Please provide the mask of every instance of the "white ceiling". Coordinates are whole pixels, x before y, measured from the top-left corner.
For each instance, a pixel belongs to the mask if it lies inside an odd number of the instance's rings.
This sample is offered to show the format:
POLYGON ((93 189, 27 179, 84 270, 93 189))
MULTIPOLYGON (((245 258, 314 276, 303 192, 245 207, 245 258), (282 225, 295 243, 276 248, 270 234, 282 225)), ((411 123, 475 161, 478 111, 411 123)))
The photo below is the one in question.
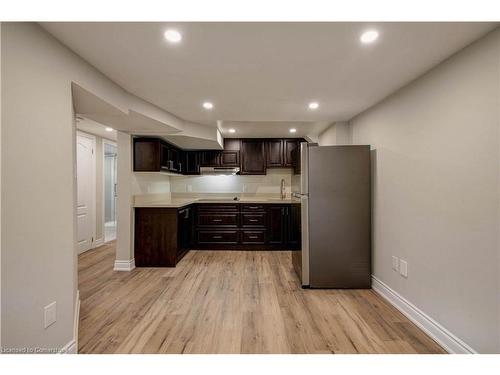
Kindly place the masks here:
POLYGON ((41 23, 44 28, 107 76, 128 91, 160 107, 185 120, 216 126, 216 120, 222 120, 225 128, 234 127, 238 132, 234 135, 257 136, 288 136, 288 122, 299 123, 300 132, 316 133, 324 128, 325 123, 348 120, 428 70, 452 54, 496 27, 494 23, 201 23, 41 23), (362 45, 359 41, 360 33, 369 28, 376 28, 380 33, 379 41, 371 45, 362 45), (183 41, 177 45, 167 44, 162 33, 168 28, 176 28, 183 34, 183 41), (213 102, 215 107, 212 111, 205 111, 200 104, 206 100, 213 102), (320 107, 315 111, 307 110, 307 103, 313 100, 319 101, 320 107))

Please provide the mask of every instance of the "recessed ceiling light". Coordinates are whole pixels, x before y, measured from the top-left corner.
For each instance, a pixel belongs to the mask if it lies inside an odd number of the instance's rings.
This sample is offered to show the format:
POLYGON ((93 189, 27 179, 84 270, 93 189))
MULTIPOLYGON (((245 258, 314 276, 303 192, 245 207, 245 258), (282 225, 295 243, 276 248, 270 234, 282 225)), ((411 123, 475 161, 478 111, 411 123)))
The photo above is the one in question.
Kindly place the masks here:
POLYGON ((374 30, 367 30, 369 31, 365 31, 360 37, 360 41, 365 44, 369 44, 374 42, 378 39, 379 35, 378 31, 374 30))
POLYGON ((204 108, 208 110, 214 109, 213 108, 213 103, 209 102, 204 102, 203 105, 204 108))
POLYGON ((289 129, 290 134, 291 133, 295 133, 297 130, 294 128, 290 128, 292 129, 289 129))
POLYGON ((314 110, 318 108, 319 107, 319 103, 317 102, 311 102, 310 104, 309 102, 308 108, 314 110))
POLYGON ((105 130, 108 132, 112 132, 114 129, 110 127, 106 127, 105 130))
POLYGON ((230 134, 231 133, 235 133, 236 132, 234 128, 233 130, 232 128, 228 130, 230 134))
POLYGON ((178 31, 174 29, 169 29, 165 31, 164 36, 166 40, 172 43, 178 43, 182 40, 182 36, 179 31, 178 31))

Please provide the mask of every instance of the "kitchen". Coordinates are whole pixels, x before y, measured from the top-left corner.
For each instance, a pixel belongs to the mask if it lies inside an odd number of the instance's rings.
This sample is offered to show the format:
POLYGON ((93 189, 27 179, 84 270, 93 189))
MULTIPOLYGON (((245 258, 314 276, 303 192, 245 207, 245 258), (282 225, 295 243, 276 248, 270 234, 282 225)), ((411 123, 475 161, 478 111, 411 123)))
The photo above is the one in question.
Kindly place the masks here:
POLYGON ((2 100, 2 304, 1 345, 7 349, 43 347, 66 353, 261 354, 330 353, 498 353, 498 230, 498 162, 499 28, 496 22, 255 22, 24 22, 1 22, 2 100))
MULTIPOLYGON (((172 176, 171 185, 175 186, 178 175, 207 175, 227 183, 227 179, 237 179, 241 176, 266 175, 268 170, 279 168, 282 173, 290 173, 287 179, 290 184, 286 190, 284 177, 280 180, 279 193, 245 192, 223 193, 205 188, 205 193, 175 192, 157 195, 142 195, 134 197, 135 225, 134 255, 136 267, 174 267, 190 249, 221 250, 293 250, 293 263, 304 287, 367 288, 371 287, 370 164, 370 146, 318 146, 300 138, 272 139, 245 138, 224 138, 224 150, 183 150, 161 139, 135 137, 133 143, 135 172, 164 173, 172 176), (333 251, 328 246, 330 240, 336 244, 333 251)), ((186 184, 192 189, 189 179, 184 178, 186 184)))

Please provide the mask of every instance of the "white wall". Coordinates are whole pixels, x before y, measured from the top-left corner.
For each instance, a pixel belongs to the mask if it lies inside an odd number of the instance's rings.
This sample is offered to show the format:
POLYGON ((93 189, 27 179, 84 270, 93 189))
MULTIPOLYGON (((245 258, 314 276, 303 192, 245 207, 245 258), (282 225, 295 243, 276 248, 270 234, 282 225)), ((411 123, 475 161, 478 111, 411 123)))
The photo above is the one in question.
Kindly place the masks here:
POLYGON ((73 215, 74 197, 74 130, 72 126, 72 108, 69 81, 61 79, 64 74, 60 63, 40 58, 53 53, 57 55, 59 46, 45 38, 35 37, 39 29, 33 25, 2 23, 2 123, 3 127, 2 148, 2 266, 2 342, 4 347, 30 347, 59 348, 71 341, 73 335, 74 273, 74 219, 73 215), (54 301, 57 301, 57 322, 46 330, 43 326, 43 307, 54 301))
POLYGON ((292 170, 283 168, 273 169, 269 168, 266 175, 256 176, 200 176, 170 177, 171 192, 176 193, 183 193, 187 192, 200 193, 237 193, 260 194, 279 194, 281 179, 284 179, 287 192, 290 192, 292 170), (191 191, 187 188, 191 186, 191 191))
POLYGON ((131 136, 122 132, 117 132, 117 152, 118 156, 117 161, 117 239, 116 260, 128 261, 134 259, 133 244, 133 196, 135 191, 134 182, 134 175, 132 171, 132 140, 131 136))
POLYGON ((476 350, 483 353, 500 352, 500 334, 499 170, 499 86, 500 31, 497 30, 459 53, 390 97, 350 121, 351 138, 354 144, 372 144, 373 153, 373 274, 476 350), (393 255, 409 261, 409 275, 406 280, 391 269, 391 259, 393 255))
POLYGON ((350 140, 349 125, 347 122, 336 122, 322 132, 318 137, 318 143, 320 146, 335 145, 341 145, 350 144, 350 140))
POLYGON ((71 86, 73 82, 85 88, 112 105, 125 111, 135 109, 152 118, 163 118, 171 122, 167 113, 126 92, 60 43, 34 23, 1 23, 2 108, 1 169, 2 176, 1 237, 1 299, 2 347, 30 347, 59 348, 71 343, 73 338, 74 306, 77 284, 75 246, 75 215, 76 187, 74 174, 76 161, 75 150, 75 129, 71 86), (57 322, 45 330, 43 326, 43 308, 52 301, 57 301, 57 322))

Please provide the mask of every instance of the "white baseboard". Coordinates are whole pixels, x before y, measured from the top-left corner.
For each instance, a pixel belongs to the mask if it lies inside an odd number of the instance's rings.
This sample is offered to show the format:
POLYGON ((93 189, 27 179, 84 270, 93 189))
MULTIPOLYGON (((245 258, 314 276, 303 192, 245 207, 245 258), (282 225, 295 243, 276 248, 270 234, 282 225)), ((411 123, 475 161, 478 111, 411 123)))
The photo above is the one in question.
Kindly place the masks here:
POLYGON ((74 325, 74 333, 75 349, 76 347, 75 353, 77 353, 78 349, 78 337, 79 327, 79 323, 80 303, 81 305, 79 290, 77 290, 75 301, 74 325))
POLYGON ((135 267, 135 259, 131 259, 133 260, 115 260, 114 267, 114 271, 130 271, 134 269, 135 267))
POLYGON ((67 344, 59 351, 59 354, 77 354, 77 345, 75 340, 73 339, 67 344))
POLYGON ((372 275, 372 289, 380 295, 396 308, 404 315, 444 348, 447 352, 457 354, 476 354, 477 352, 456 336, 430 317, 383 282, 376 277, 372 275))
POLYGON ((80 304, 79 289, 77 291, 75 299, 74 318, 73 339, 64 346, 59 352, 61 354, 78 354, 78 332, 79 320, 80 304))
POLYGON ((94 244, 94 247, 98 247, 104 244, 104 238, 99 238, 98 240, 97 238, 94 244))

